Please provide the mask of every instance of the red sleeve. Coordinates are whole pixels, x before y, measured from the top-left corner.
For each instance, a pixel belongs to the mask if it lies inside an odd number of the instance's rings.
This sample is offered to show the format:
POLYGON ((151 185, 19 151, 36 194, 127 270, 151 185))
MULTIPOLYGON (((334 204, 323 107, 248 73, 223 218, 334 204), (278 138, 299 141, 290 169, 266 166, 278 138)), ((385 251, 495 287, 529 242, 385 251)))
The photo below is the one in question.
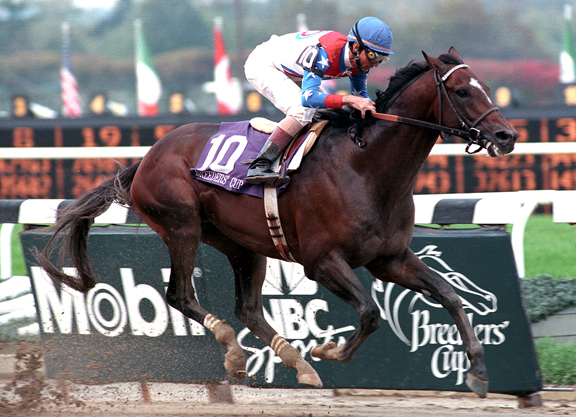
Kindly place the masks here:
POLYGON ((343 95, 330 94, 328 95, 327 95, 324 101, 326 108, 331 108, 338 109, 342 108, 342 103, 343 95))

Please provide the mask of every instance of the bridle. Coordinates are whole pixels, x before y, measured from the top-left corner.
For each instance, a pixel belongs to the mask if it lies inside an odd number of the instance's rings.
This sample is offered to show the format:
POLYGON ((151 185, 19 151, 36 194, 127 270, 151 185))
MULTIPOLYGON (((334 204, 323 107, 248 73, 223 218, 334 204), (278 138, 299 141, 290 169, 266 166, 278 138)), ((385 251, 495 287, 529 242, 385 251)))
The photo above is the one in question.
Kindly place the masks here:
POLYGON ((445 84, 446 80, 456 71, 463 68, 470 68, 465 64, 460 64, 453 67, 442 76, 435 70, 434 73, 438 93, 439 111, 439 124, 436 124, 420 120, 382 113, 371 113, 373 117, 382 120, 422 127, 439 131, 441 135, 446 134, 460 137, 468 141, 465 151, 469 154, 475 154, 491 145, 489 141, 483 137, 477 126, 490 114, 496 111, 500 111, 498 107, 494 106, 487 110, 475 120, 471 121, 460 112, 454 105, 447 92, 445 84), (450 106, 454 112, 464 130, 452 128, 442 125, 442 96, 445 95, 450 106), (470 149, 473 144, 479 147, 472 151, 470 149))

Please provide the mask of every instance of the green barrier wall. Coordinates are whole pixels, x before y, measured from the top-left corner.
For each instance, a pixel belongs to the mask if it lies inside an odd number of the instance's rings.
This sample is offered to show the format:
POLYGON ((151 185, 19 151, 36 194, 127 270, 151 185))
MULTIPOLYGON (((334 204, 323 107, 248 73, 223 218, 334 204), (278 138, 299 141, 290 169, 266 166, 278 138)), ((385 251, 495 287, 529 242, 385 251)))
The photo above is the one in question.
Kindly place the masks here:
MULTIPOLYGON (((170 261, 165 247, 158 236, 145 227, 94 227, 89 240, 89 249, 99 276, 99 285, 86 294, 60 289, 34 263, 30 255, 31 247, 43 248, 50 236, 39 229, 21 232, 21 238, 38 308, 42 340, 46 348, 46 368, 49 377, 94 381, 211 381, 227 379, 222 363, 225 351, 203 327, 185 318, 166 304, 163 297, 168 282, 170 261)), ((276 330, 302 352, 319 373, 326 387, 346 388, 413 389, 467 391, 464 381, 469 364, 462 349, 461 340, 447 312, 430 299, 392 284, 376 281, 363 267, 355 271, 381 308, 382 327, 369 337, 349 364, 317 361, 308 354, 315 345, 331 340, 338 343, 348 337, 359 323, 355 311, 323 288, 305 277, 300 265, 269 259, 267 278, 263 291, 267 319, 276 330)), ((508 233, 498 228, 455 230, 417 228, 410 248, 457 290, 485 352, 490 379, 489 391, 522 395, 540 390, 542 386, 538 364, 521 295, 508 233)), ((283 366, 274 352, 253 336, 233 315, 234 287, 232 270, 224 256, 208 246, 200 246, 193 280, 201 303, 206 309, 232 325, 248 359, 249 385, 288 387, 297 386, 295 372, 283 366)))

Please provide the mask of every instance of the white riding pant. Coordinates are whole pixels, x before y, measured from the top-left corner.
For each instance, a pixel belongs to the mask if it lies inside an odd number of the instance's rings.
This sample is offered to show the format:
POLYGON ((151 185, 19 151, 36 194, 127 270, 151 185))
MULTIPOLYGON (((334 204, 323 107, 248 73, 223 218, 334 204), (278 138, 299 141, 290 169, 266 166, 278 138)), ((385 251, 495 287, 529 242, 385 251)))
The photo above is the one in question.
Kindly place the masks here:
POLYGON ((283 72, 274 66, 268 57, 272 56, 266 51, 266 45, 260 45, 250 54, 244 66, 246 78, 260 94, 267 98, 277 108, 287 115, 293 117, 303 126, 309 123, 312 119, 316 109, 302 106, 301 101, 301 85, 289 77, 283 72))

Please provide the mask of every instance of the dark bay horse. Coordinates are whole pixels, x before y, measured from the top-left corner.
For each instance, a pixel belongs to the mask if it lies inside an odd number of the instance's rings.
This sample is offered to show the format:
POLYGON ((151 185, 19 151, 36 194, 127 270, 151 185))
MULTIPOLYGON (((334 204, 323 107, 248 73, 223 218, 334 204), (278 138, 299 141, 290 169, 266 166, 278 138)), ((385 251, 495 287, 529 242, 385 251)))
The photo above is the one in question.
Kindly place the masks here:
MULTIPOLYGON (((377 112, 424 122, 424 127, 367 117, 362 126, 363 148, 349 139, 350 112, 345 110, 318 112, 330 120, 311 152, 291 175, 292 183, 279 198, 279 212, 288 246, 295 260, 303 266, 307 277, 321 284, 354 308, 360 316, 360 324, 344 344, 337 346, 332 342, 316 347, 311 355, 324 360, 350 361, 364 340, 380 326, 380 310, 352 270, 364 265, 378 280, 395 283, 433 299, 447 309, 460 333, 471 367, 467 377, 467 385, 482 398, 487 394, 488 379, 483 350, 464 312, 461 301, 451 286, 432 272, 409 248, 414 226, 413 188, 418 174, 438 137, 438 132, 427 124, 460 130, 495 156, 511 153, 518 135, 489 98, 489 90, 451 48, 450 53, 436 58, 424 54, 425 61, 411 64, 397 71, 385 92, 377 94, 377 112)), ((236 298, 234 313, 250 331, 273 349, 285 365, 296 370, 298 382, 315 386, 323 386, 318 374, 293 346, 275 332, 264 318, 261 292, 266 270, 266 257, 279 258, 268 229, 262 199, 242 194, 236 194, 192 178, 189 170, 196 166, 204 146, 219 129, 218 124, 189 124, 176 129, 155 144, 143 159, 79 198, 61 214, 60 219, 53 227, 54 235, 38 259, 40 265, 54 278, 80 291, 87 291, 96 284, 87 250, 88 232, 95 218, 116 201, 131 206, 164 241, 171 257, 171 275, 166 296, 167 302, 186 316, 204 324, 227 349, 225 365, 232 377, 246 377, 246 359, 231 327, 199 306, 191 280, 197 249, 200 241, 212 246, 227 256, 234 270, 236 298), (62 250, 68 251, 78 272, 78 279, 66 275, 48 261, 49 255, 59 238, 63 239, 62 250)))

